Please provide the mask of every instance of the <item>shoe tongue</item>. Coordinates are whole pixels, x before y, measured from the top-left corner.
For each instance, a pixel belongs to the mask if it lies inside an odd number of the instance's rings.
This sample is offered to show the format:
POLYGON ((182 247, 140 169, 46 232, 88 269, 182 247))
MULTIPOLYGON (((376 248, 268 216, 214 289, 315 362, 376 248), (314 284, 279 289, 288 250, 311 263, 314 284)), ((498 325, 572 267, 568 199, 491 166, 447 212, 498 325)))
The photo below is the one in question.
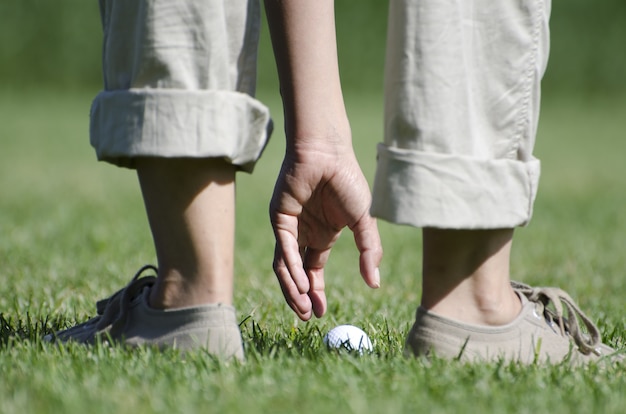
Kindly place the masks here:
POLYGON ((140 285, 132 295, 130 299, 130 304, 135 305, 139 302, 143 302, 147 304, 149 303, 148 296, 153 285, 153 283, 148 283, 141 286, 140 285))

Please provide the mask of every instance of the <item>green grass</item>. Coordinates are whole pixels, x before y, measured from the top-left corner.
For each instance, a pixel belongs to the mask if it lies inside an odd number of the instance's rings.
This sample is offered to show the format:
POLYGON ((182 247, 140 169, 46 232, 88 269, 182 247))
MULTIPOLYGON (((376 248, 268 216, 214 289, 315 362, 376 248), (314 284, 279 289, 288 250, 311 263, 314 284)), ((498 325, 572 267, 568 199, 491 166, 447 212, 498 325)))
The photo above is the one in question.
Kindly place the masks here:
MULTIPOLYGON (((280 117, 275 117, 278 130, 253 175, 238 177, 237 275, 235 300, 247 350, 247 364, 223 364, 200 352, 184 357, 173 351, 161 353, 148 349, 130 351, 115 347, 58 347, 40 343, 43 333, 83 320, 93 313, 95 301, 124 285, 139 266, 155 259, 134 172, 96 163, 87 138, 89 95, 47 93, 40 95, 0 94, 0 412, 133 412, 464 412, 622 412, 626 403, 624 367, 572 369, 566 366, 544 367, 503 364, 466 365, 437 360, 430 363, 402 358, 402 344, 419 297, 420 231, 380 223, 386 256, 382 267, 383 287, 371 292, 359 279, 356 252, 348 233, 342 237, 332 255, 327 274, 329 313, 321 320, 299 323, 287 308, 271 270, 273 237, 267 218, 267 204, 283 151, 280 117), (338 323, 352 323, 365 329, 374 341, 375 354, 359 357, 326 351, 321 340, 326 331, 338 323)), ((513 260, 514 277, 527 283, 563 286, 599 324, 605 341, 622 349, 626 344, 625 310, 626 224, 625 101, 558 99, 545 103, 536 155, 543 160, 543 179, 532 225, 517 232, 513 260)), ((375 169, 375 145, 381 138, 381 101, 378 96, 348 96, 357 154, 369 179, 375 169)), ((274 95, 265 95, 275 115, 281 113, 274 95)))

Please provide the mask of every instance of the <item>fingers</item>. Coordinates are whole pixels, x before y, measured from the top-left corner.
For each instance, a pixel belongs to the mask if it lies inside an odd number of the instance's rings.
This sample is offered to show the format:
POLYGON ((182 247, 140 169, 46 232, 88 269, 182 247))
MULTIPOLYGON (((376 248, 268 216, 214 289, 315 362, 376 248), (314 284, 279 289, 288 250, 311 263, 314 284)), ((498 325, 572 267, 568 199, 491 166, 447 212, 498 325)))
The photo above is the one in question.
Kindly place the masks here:
POLYGON ((325 292, 324 269, 330 255, 330 248, 320 250, 311 248, 307 248, 304 258, 304 264, 309 281, 310 287, 308 294, 311 301, 313 313, 319 318, 325 314, 327 305, 325 292))
MULTIPOLYGON (((276 274, 286 301, 291 308, 301 320, 307 321, 314 315, 319 318, 325 314, 327 307, 327 302, 325 293, 324 268, 330 256, 331 247, 324 249, 304 248, 298 244, 297 234, 284 230, 276 230, 276 244, 274 262, 274 270, 276 274)), ((382 246, 376 222, 369 214, 365 214, 351 229, 354 235, 355 242, 360 253, 360 272, 367 285, 372 288, 380 288, 380 279, 379 266, 382 259, 382 246)))
POLYGON ((377 226, 376 220, 366 213, 351 229, 353 231, 355 242, 360 253, 360 272, 366 284, 372 288, 376 288, 380 287, 380 275, 379 268, 383 253, 380 237, 377 226))
POLYGON ((311 318, 313 306, 310 299, 307 295, 310 289, 310 284, 307 275, 305 271, 296 237, 295 235, 288 231, 282 230, 275 230, 276 242, 273 267, 286 301, 299 318, 305 321, 311 318))
POLYGON ((305 321, 309 320, 313 314, 317 317, 323 316, 326 311, 327 305, 325 292, 324 267, 330 254, 330 249, 318 250, 310 248, 306 249, 302 248, 298 249, 299 254, 295 254, 297 247, 297 242, 289 241, 290 237, 286 235, 282 237, 277 237, 277 241, 283 241, 276 244, 274 263, 274 270, 276 274, 286 301, 299 318, 305 321))
POLYGON ((285 301, 301 320, 306 321, 310 319, 312 315, 313 306, 311 300, 306 292, 301 294, 290 272, 280 248, 279 244, 277 244, 275 249, 274 266, 274 271, 278 279, 285 301))
POLYGON ((298 235, 297 218, 293 217, 282 217, 280 227, 275 229, 276 243, 275 258, 279 257, 286 268, 285 270, 293 281, 299 293, 307 293, 310 288, 308 277, 304 271, 304 266, 302 256, 302 252, 298 242, 298 235))
POLYGON ((311 302, 314 315, 319 318, 323 316, 326 312, 327 304, 325 292, 324 272, 323 267, 318 269, 307 271, 309 275, 311 287, 310 291, 308 295, 311 302))

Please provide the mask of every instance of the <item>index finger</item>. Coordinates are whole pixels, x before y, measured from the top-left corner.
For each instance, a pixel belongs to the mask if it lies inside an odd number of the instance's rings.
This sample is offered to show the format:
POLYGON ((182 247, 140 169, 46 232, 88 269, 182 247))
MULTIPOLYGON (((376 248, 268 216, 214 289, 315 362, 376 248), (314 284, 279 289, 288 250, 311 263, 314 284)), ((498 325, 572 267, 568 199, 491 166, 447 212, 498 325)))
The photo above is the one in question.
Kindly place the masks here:
POLYGON ((311 286, 307 275, 305 271, 297 239, 295 235, 288 230, 275 229, 276 242, 273 267, 279 282, 286 301, 298 316, 303 320, 308 320, 311 316, 312 304, 308 294, 311 286))

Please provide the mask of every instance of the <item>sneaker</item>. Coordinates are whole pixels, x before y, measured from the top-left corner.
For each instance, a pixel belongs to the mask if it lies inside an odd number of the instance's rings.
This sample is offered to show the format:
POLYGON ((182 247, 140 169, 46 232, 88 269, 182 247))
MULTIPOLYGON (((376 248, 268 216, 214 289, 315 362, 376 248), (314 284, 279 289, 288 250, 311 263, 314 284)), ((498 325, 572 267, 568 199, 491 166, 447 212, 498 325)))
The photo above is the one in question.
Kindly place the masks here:
POLYGON ((148 265, 141 268, 127 286, 110 297, 96 303, 97 316, 85 322, 65 330, 47 336, 43 339, 47 341, 73 342, 92 344, 98 341, 119 342, 130 346, 153 345, 160 347, 172 347, 183 351, 202 348, 214 355, 224 359, 235 358, 243 361, 244 355, 241 335, 237 322, 234 307, 220 304, 199 306, 169 310, 160 310, 152 308, 147 304, 150 291, 156 280, 156 276, 139 277, 146 271, 151 270, 157 274, 157 270, 154 266, 148 265))
POLYGON ((527 364, 536 363, 556 363, 567 361, 577 365, 607 357, 611 360, 624 360, 623 355, 617 355, 615 350, 601 343, 599 330, 578 307, 567 293, 557 288, 535 288, 513 281, 511 285, 522 301, 522 310, 518 317, 507 325, 494 327, 465 324, 432 313, 420 307, 416 313, 416 320, 407 337, 405 353, 409 355, 422 356, 436 355, 438 357, 456 359, 463 361, 516 361, 527 364), (582 331, 579 321, 583 322, 586 332, 582 331), (564 316, 564 307, 568 315, 564 316))

